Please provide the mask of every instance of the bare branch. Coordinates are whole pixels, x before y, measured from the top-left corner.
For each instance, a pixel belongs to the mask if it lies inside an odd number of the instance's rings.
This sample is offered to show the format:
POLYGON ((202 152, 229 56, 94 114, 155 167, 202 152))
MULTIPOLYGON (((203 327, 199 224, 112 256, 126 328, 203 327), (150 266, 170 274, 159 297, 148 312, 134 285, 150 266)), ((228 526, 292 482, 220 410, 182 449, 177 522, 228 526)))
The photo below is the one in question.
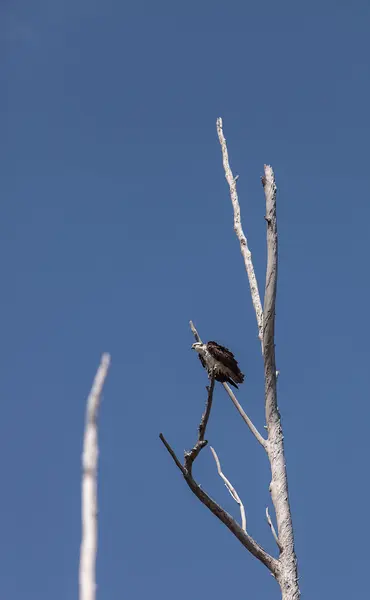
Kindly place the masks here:
POLYGON ((202 448, 206 446, 208 442, 204 439, 212 405, 213 395, 214 390, 215 380, 214 376, 211 377, 210 385, 207 389, 208 393, 207 401, 205 410, 202 416, 200 424, 198 428, 198 439, 195 445, 189 452, 185 452, 185 457, 184 464, 185 468, 190 475, 192 470, 192 465, 202 448))
POLYGON ((212 406, 214 388, 215 384, 215 379, 213 375, 210 381, 210 386, 207 386, 208 395, 205 410, 202 416, 200 424, 198 430, 198 440, 203 441, 205 436, 206 430, 212 406))
POLYGON ((160 438, 173 459, 175 463, 182 473, 187 484, 194 494, 219 520, 225 524, 228 528, 249 552, 258 559, 268 568, 276 579, 279 575, 279 562, 265 551, 247 532, 243 530, 230 514, 214 501, 200 486, 194 479, 192 474, 188 473, 176 457, 175 453, 162 434, 160 434, 160 438))
POLYGON ((190 326, 190 327, 195 338, 196 342, 202 343, 202 341, 192 321, 189 322, 190 326))
POLYGON ((288 485, 285 459, 283 435, 277 403, 275 347, 275 313, 278 261, 278 242, 276 208, 276 185, 273 171, 270 166, 265 165, 262 181, 266 198, 267 254, 266 284, 265 288, 263 340, 265 381, 265 401, 266 419, 268 434, 268 454, 271 466, 272 479, 270 486, 271 495, 275 511, 278 530, 278 537, 282 550, 279 561, 280 567, 279 582, 282 592, 282 600, 299 600, 300 596, 297 571, 297 561, 294 548, 294 540, 292 520, 289 501, 288 485))
POLYGON ((180 470, 183 474, 185 478, 186 475, 186 470, 181 463, 177 457, 174 451, 167 441, 162 433, 160 433, 159 436, 164 445, 174 461, 176 465, 180 470))
POLYGON ((245 412, 231 389, 227 383, 223 383, 223 386, 227 392, 237 410, 242 417, 245 422, 248 426, 250 430, 265 450, 267 451, 268 442, 259 432, 254 425, 251 420, 245 412))
MULTIPOLYGON (((187 484, 192 491, 203 504, 224 523, 247 549, 266 566, 276 578, 279 572, 279 564, 277 560, 271 556, 248 534, 238 524, 231 516, 208 495, 193 478, 192 471, 192 466, 200 451, 208 443, 204 439, 211 408, 215 381, 214 377, 211 377, 211 381, 208 390, 208 396, 205 411, 202 416, 198 431, 198 439, 191 451, 185 452, 184 461, 184 465, 181 464, 174 451, 161 432, 159 437, 174 461, 176 465, 182 473, 187 484)), ((194 328, 196 335, 200 338, 194 328)))
POLYGON ((106 378, 110 362, 110 354, 103 354, 87 401, 85 426, 82 461, 82 538, 80 552, 79 587, 79 600, 95 600, 96 590, 96 577, 95 572, 97 549, 97 474, 98 452, 98 437, 97 420, 103 386, 106 378))
POLYGON ((225 137, 223 131, 222 119, 218 118, 216 123, 218 135, 221 147, 223 160, 223 164, 225 172, 225 177, 229 185, 231 198, 234 214, 234 230, 239 240, 241 252, 243 257, 250 286, 252 300, 256 315, 259 337, 263 349, 263 312, 258 287, 257 281, 254 270, 251 253, 248 246, 247 239, 244 233, 241 222, 241 217, 236 185, 237 177, 234 178, 229 163, 228 152, 225 137))
POLYGON ((266 518, 271 530, 273 536, 277 545, 278 545, 279 550, 282 551, 282 547, 280 543, 275 529, 270 516, 269 514, 268 507, 266 507, 266 518))
POLYGON ((206 387, 208 392, 206 406, 198 428, 198 437, 197 441, 191 450, 184 453, 184 465, 181 464, 175 453, 161 432, 159 436, 177 466, 181 471, 185 477, 191 475, 193 462, 199 454, 202 448, 206 446, 208 442, 204 439, 212 405, 215 380, 213 376, 210 382, 210 386, 206 387))
POLYGON ((225 524, 228 528, 250 553, 264 564, 277 579, 279 575, 279 562, 265 551, 247 532, 242 529, 236 521, 203 490, 191 476, 185 479, 189 487, 198 498, 219 520, 225 524))
POLYGON ((210 447, 212 453, 215 460, 219 476, 223 479, 226 487, 233 498, 236 501, 240 508, 242 524, 242 528, 246 533, 246 518, 244 506, 242 502, 235 489, 230 482, 223 473, 221 467, 219 459, 216 452, 213 447, 210 447))

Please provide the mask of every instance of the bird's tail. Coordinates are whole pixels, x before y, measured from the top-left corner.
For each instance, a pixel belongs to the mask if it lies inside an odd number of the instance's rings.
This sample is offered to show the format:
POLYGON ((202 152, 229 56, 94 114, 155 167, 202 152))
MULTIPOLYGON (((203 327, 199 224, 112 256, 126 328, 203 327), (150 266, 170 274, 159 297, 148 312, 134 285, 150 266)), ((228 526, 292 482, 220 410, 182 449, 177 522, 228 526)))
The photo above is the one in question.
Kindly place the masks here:
POLYGON ((234 382, 232 379, 228 378, 227 379, 226 381, 231 385, 237 389, 239 389, 237 384, 235 383, 234 382))

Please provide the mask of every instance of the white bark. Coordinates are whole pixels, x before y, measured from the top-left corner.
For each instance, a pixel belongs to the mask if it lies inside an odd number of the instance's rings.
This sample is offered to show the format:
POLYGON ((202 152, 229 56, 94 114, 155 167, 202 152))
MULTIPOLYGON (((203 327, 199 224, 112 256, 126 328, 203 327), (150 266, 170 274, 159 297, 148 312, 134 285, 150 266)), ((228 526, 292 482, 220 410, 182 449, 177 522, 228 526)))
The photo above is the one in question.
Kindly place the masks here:
POLYGON ((268 442, 259 432, 255 426, 238 401, 234 393, 230 387, 227 383, 222 383, 223 387, 224 387, 230 398, 245 422, 248 426, 250 430, 265 450, 267 451, 268 442))
POLYGON ((266 512, 265 510, 266 518, 268 523, 275 541, 280 551, 282 551, 282 548, 277 535, 276 532, 275 528, 270 517, 268 507, 266 507, 266 512))
MULTIPOLYGON (((181 472, 187 484, 191 490, 204 505, 226 526, 243 545, 246 549, 266 566, 274 577, 278 577, 279 564, 277 560, 266 552, 248 533, 245 529, 238 524, 221 506, 216 503, 194 479, 192 471, 193 464, 200 452, 208 443, 205 439, 206 428, 210 414, 215 379, 212 377, 208 392, 207 404, 198 429, 198 439, 192 449, 184 454, 184 464, 181 464, 174 451, 161 432, 159 437, 174 461, 176 465, 181 472)), ((230 486, 229 491, 234 490, 236 497, 232 494, 234 498, 240 500, 230 482, 228 482, 230 486)), ((242 518, 242 525, 246 526, 244 513, 244 519, 242 518)))
POLYGON ((239 201, 237 192, 236 183, 238 177, 234 177, 229 164, 227 147, 223 129, 222 119, 218 117, 216 125, 222 152, 224 171, 225 169, 225 177, 229 185, 231 198, 234 214, 234 230, 240 243, 240 247, 249 281, 252 301, 255 310, 260 341, 263 351, 263 312, 257 282, 253 265, 251 253, 249 249, 247 240, 242 227, 239 201))
POLYGON ((79 591, 79 600, 95 600, 96 590, 96 578, 95 573, 97 549, 97 517, 98 513, 97 500, 97 474, 98 452, 98 435, 97 420, 102 390, 107 374, 110 362, 110 354, 103 354, 100 365, 98 369, 87 401, 85 426, 82 461, 82 536, 80 552, 79 591))
POLYGON ((267 246, 267 259, 266 282, 264 306, 264 325, 263 338, 265 377, 265 406, 268 435, 268 454, 271 467, 272 478, 270 486, 270 491, 275 511, 278 530, 278 540, 282 549, 279 560, 280 567, 278 581, 281 588, 283 600, 299 600, 300 594, 298 582, 297 563, 294 547, 293 527, 289 501, 287 474, 285 460, 283 435, 277 401, 275 351, 275 309, 277 282, 278 254, 278 242, 276 212, 276 188, 273 170, 270 166, 265 165, 265 174, 262 179, 266 200, 267 246))
MULTIPOLYGON (((265 374, 265 407, 268 439, 264 440, 254 426, 244 417, 243 412, 234 401, 228 387, 223 385, 245 421, 257 439, 267 452, 271 468, 272 477, 270 491, 275 510, 278 532, 275 536, 280 550, 279 565, 277 579, 281 588, 282 600, 299 600, 300 594, 298 583, 297 562, 294 547, 293 527, 289 502, 287 475, 285 461, 283 435, 277 403, 276 379, 277 375, 275 360, 275 309, 277 282, 278 255, 277 251, 278 243, 276 213, 276 187, 272 167, 265 165, 262 180, 266 201, 267 247, 268 256, 267 261, 264 309, 262 310, 252 259, 241 224, 240 208, 236 188, 236 180, 233 176, 229 165, 227 148, 222 126, 222 119, 218 118, 216 125, 222 152, 225 176, 230 188, 230 194, 234 212, 234 229, 239 241, 249 280, 253 305, 255 309, 264 360, 265 374)), ((269 523, 274 534, 271 518, 269 523)))
MULTIPOLYGON (((283 435, 277 403, 276 383, 278 374, 275 362, 275 311, 278 257, 277 250, 278 243, 276 215, 276 187, 272 167, 265 165, 262 181, 266 199, 267 247, 267 262, 264 307, 263 312, 251 256, 241 224, 240 208, 236 188, 236 181, 229 166, 226 142, 223 132, 221 119, 217 119, 217 130, 221 146, 225 173, 230 189, 230 194, 234 212, 234 229, 239 240, 249 280, 253 304, 255 309, 264 362, 265 382, 265 408, 268 438, 263 438, 241 406, 227 384, 222 384, 247 425, 266 452, 270 463, 272 476, 270 490, 276 516, 277 533, 266 508, 266 517, 280 552, 278 560, 271 556, 247 533, 244 508, 239 497, 230 483, 223 474, 216 454, 214 454, 219 473, 233 497, 241 507, 242 515, 242 527, 207 494, 194 479, 192 473, 192 464, 202 448, 206 445, 204 434, 210 411, 210 402, 204 427, 199 429, 199 439, 191 451, 185 454, 184 465, 180 463, 175 453, 161 433, 160 437, 191 490, 205 506, 223 522, 248 551, 261 561, 276 579, 281 589, 282 600, 300 600, 300 592, 298 584, 297 562, 294 547, 293 527, 289 503, 287 475, 285 461, 283 435)), ((197 342, 201 342, 199 334, 190 320, 190 326, 197 342)), ((214 377, 210 382, 213 391, 214 377)))
POLYGON ((219 476, 222 478, 227 489, 232 497, 239 506, 241 515, 242 528, 246 533, 246 518, 245 509, 243 504, 237 492, 231 483, 226 477, 222 471, 220 462, 217 454, 213 447, 209 447, 212 453, 215 460, 219 476))

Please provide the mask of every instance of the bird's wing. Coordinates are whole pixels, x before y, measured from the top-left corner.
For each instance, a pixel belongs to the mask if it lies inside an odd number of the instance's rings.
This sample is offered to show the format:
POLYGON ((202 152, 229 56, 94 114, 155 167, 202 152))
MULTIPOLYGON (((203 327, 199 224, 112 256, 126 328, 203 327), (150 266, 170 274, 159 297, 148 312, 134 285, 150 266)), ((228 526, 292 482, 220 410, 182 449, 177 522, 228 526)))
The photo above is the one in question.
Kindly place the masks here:
POLYGON ((209 341, 207 344, 207 348, 210 353, 215 359, 219 361, 226 366, 232 369, 237 367, 237 362, 233 354, 230 350, 223 346, 213 341, 209 341))
POLYGON ((233 354, 230 350, 214 341, 208 341, 207 346, 208 350, 213 357, 224 365, 233 372, 238 383, 242 383, 244 379, 244 375, 240 371, 238 364, 233 354))
POLYGON ((205 368, 206 370, 207 366, 206 363, 204 359, 200 353, 198 353, 198 356, 201 363, 204 369, 205 368))

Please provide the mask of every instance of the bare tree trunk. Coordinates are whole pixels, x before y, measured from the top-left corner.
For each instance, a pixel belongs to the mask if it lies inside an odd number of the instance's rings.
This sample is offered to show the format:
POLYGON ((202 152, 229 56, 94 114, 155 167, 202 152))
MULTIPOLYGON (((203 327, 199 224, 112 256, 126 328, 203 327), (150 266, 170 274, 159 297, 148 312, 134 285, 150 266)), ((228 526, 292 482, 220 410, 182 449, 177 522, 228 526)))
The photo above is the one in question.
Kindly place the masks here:
POLYGON ((267 246, 267 259, 266 282, 264 305, 264 318, 263 339, 265 383, 265 401, 266 419, 268 434, 268 455, 271 467, 272 479, 270 485, 270 491, 276 515, 279 543, 282 549, 279 560, 280 566, 278 581, 281 588, 283 600, 298 600, 300 596, 297 572, 297 562, 294 547, 294 541, 292 520, 289 502, 287 474, 285 460, 283 434, 277 402, 277 391, 276 386, 277 374, 275 360, 275 344, 274 339, 278 260, 278 244, 276 210, 276 188, 273 171, 270 166, 265 165, 265 175, 262 179, 266 200, 267 246))
POLYGON ((97 542, 97 517, 98 513, 97 494, 98 435, 97 421, 102 391, 109 367, 110 359, 109 354, 103 354, 100 365, 97 372, 87 401, 82 463, 82 536, 80 552, 79 591, 79 600, 95 600, 96 590, 96 578, 95 574, 96 568, 97 542))

